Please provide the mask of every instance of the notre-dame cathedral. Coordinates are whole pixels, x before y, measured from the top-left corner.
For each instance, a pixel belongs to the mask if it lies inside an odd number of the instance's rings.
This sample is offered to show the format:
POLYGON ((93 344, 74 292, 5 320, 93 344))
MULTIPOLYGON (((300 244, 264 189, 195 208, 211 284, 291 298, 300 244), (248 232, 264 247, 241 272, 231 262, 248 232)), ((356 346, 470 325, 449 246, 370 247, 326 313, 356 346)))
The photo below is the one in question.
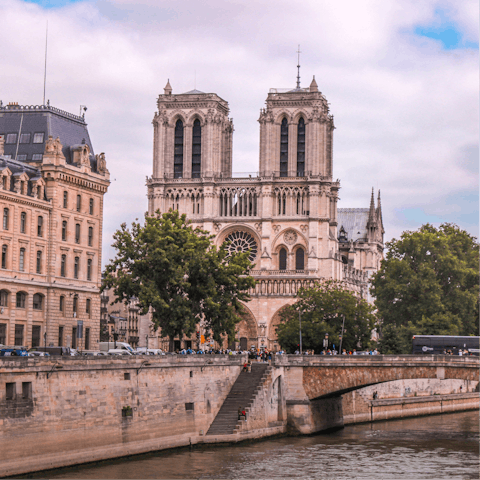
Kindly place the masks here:
POLYGON ((217 246, 228 240, 229 251, 248 251, 255 265, 253 273, 257 283, 246 306, 247 313, 239 324, 237 336, 241 348, 262 347, 278 350, 275 327, 280 321, 279 313, 285 305, 293 303, 298 289, 321 279, 343 280, 354 291, 368 300, 368 277, 378 269, 383 256, 383 230, 380 193, 375 207, 373 190, 369 208, 337 208, 339 181, 333 179, 333 137, 334 123, 326 98, 319 90, 315 78, 307 88, 281 89, 271 89, 266 100, 266 108, 260 110, 260 154, 258 175, 240 178, 232 175, 232 146, 233 124, 229 116, 229 104, 216 94, 196 90, 174 95, 169 81, 157 101, 158 110, 153 120, 154 134, 153 175, 147 179, 149 214, 176 209, 188 216, 194 224, 214 234, 217 246))

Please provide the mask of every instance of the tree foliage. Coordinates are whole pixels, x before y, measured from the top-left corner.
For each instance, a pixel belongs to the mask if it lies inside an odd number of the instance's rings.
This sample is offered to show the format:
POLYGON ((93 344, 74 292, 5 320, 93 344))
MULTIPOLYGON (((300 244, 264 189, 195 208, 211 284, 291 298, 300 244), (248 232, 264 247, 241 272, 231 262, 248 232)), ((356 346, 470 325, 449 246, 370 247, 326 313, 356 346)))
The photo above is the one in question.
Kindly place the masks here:
POLYGON ((372 277, 371 293, 376 297, 376 305, 385 330, 389 325, 395 329, 399 338, 400 350, 404 353, 411 353, 411 335, 478 335, 479 253, 479 246, 475 238, 455 225, 446 223, 437 228, 428 224, 413 232, 404 232, 399 240, 394 239, 387 243, 388 251, 379 271, 372 277))
POLYGON ((292 353, 298 348, 299 340, 299 311, 301 315, 303 349, 313 349, 317 354, 323 349, 323 341, 325 337, 325 333, 329 333, 329 344, 339 347, 342 328, 343 316, 345 316, 345 323, 342 347, 348 350, 366 348, 370 342, 371 331, 375 327, 376 319, 373 306, 349 291, 343 283, 332 280, 316 283, 314 287, 300 289, 297 295, 297 302, 284 308, 281 314, 281 322, 277 329, 278 340, 282 348, 292 353))
POLYGON ((144 225, 134 221, 130 230, 124 223, 115 233, 113 246, 116 250, 116 256, 106 268, 106 274, 103 288, 113 288, 118 301, 126 302, 133 296, 138 297, 144 315, 151 309, 155 329, 160 327, 162 336, 174 337, 192 334, 202 317, 206 329, 211 331, 215 340, 220 343, 225 334, 232 340, 235 332, 235 326, 240 320, 239 314, 242 310, 241 301, 249 301, 248 289, 256 284, 249 274, 252 266, 247 253, 239 253, 229 257, 225 247, 216 248, 212 243, 212 236, 205 231, 191 226, 184 215, 179 215, 178 211, 170 211, 162 215, 158 212, 153 216, 145 215, 144 225))

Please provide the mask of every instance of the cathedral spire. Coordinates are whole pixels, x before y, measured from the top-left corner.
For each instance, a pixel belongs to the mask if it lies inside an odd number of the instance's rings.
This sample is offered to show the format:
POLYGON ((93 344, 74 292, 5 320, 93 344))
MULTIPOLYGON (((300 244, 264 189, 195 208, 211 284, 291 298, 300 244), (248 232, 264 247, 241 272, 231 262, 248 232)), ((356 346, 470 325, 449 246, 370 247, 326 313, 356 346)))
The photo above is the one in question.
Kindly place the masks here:
POLYGON ((371 199, 369 213, 369 217, 368 222, 369 224, 373 224, 376 223, 375 200, 374 202, 374 188, 372 187, 371 199))
POLYGON ((297 76, 297 81, 296 88, 299 89, 300 89, 300 53, 301 53, 300 49, 300 45, 298 45, 298 52, 297 50, 298 58, 297 67, 298 71, 297 76))
POLYGON ((172 88, 170 84, 169 80, 168 78, 166 86, 164 88, 164 94, 167 95, 171 95, 172 93, 172 88))
POLYGON ((315 77, 314 75, 311 83, 310 86, 310 92, 318 92, 318 87, 317 83, 315 79, 315 77))
POLYGON ((378 192, 377 206, 376 213, 377 224, 379 225, 382 235, 384 234, 383 221, 381 205, 380 189, 378 192))

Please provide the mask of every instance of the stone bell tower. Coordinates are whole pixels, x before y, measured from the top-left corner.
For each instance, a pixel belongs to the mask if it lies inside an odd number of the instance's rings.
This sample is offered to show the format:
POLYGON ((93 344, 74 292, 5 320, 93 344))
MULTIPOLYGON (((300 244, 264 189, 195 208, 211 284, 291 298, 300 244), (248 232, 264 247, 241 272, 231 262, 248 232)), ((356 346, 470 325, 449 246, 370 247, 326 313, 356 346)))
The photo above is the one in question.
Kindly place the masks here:
POLYGON ((153 120, 154 130, 154 148, 153 177, 158 178, 170 178, 179 179, 202 178, 215 176, 231 176, 232 166, 232 144, 233 122, 228 118, 229 110, 228 103, 217 95, 194 90, 181 94, 172 94, 172 88, 168 81, 163 95, 159 95, 157 102, 158 110, 153 120))

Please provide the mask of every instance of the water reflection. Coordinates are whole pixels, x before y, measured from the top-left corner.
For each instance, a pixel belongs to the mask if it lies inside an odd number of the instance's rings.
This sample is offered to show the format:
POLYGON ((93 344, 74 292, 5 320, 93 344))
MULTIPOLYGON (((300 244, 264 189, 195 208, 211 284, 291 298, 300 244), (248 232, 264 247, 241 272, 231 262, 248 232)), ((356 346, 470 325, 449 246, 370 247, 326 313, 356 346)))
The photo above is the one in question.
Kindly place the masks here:
POLYGON ((343 480, 364 479, 380 479, 384 480, 411 479, 419 480, 426 479, 479 479, 479 419, 477 411, 467 412, 352 426, 333 433, 306 437, 286 437, 232 446, 214 447, 196 447, 193 451, 181 450, 151 454, 127 460, 119 460, 88 467, 76 467, 48 473, 48 478, 112 479, 116 478, 133 479, 143 478, 150 479, 248 479, 252 478, 273 479, 302 478, 343 480))

